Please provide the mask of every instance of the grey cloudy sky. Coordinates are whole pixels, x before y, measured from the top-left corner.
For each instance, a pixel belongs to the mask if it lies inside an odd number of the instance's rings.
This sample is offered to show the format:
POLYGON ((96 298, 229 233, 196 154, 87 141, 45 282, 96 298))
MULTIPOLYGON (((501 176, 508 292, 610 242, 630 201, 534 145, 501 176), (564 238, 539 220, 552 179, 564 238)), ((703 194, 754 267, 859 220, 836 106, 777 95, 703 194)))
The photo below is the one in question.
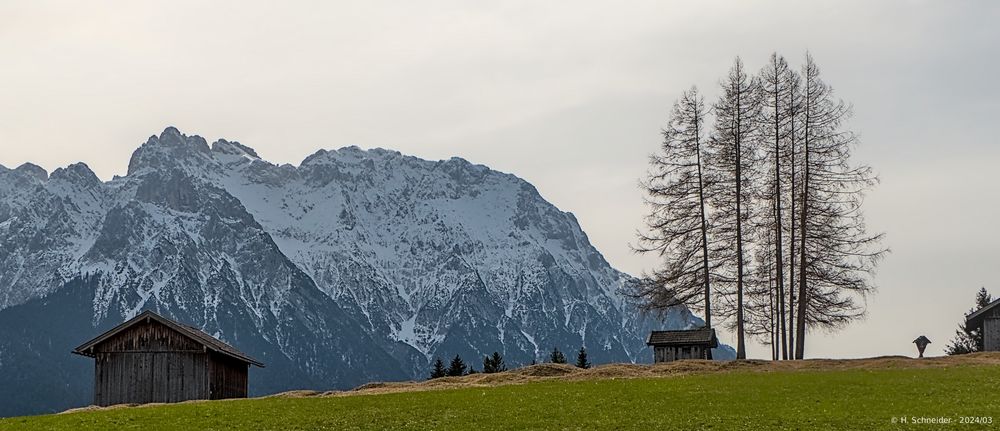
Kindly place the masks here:
MULTIPOLYGON (((631 253, 628 246, 644 212, 637 184, 649 153, 656 150, 669 108, 682 90, 697 84, 711 99, 736 54, 755 70, 776 50, 797 65, 809 49, 840 96, 855 104, 856 115, 850 126, 863 137, 856 158, 876 167, 884 183, 869 195, 866 210, 871 230, 886 231, 892 252, 876 276, 880 292, 868 300, 870 317, 834 335, 813 336, 806 350, 809 356, 847 357, 915 353, 911 340, 924 333, 933 341, 928 353, 940 354, 980 285, 1000 296, 1000 188, 996 182, 1000 151, 995 124, 1000 110, 999 5, 990 1, 669 2, 665 1, 468 2, 464 1, 265 2, 243 1, 84 2, 10 1, 0 2, 0 163, 11 168, 29 160, 48 169, 83 160, 105 179, 125 172, 130 154, 147 137, 172 124, 189 134, 242 141, 270 161, 296 163, 319 148, 383 147, 434 160, 457 156, 526 178, 561 209, 575 213, 594 244, 618 268, 636 275, 656 262, 631 253)), ((752 346, 750 356, 767 357, 766 347, 752 346)))

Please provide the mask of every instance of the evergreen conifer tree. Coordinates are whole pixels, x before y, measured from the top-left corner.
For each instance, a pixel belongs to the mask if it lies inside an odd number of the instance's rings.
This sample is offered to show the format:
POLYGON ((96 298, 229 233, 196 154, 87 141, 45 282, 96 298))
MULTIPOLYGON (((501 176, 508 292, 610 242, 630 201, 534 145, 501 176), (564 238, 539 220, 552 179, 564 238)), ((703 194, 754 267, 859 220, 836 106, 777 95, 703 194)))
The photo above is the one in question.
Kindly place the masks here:
POLYGON ((565 356, 558 348, 554 348, 550 356, 550 362, 558 364, 564 364, 567 362, 565 356))
POLYGON ((581 347, 579 351, 576 363, 576 367, 585 369, 590 368, 591 364, 588 359, 587 353, 585 347, 581 347))
POLYGON ((466 374, 466 366, 464 362, 459 355, 456 355, 451 362, 449 367, 447 371, 447 376, 462 376, 466 374))
POLYGON ((502 355, 498 352, 493 352, 492 356, 485 356, 483 359, 483 373, 493 373, 502 372, 507 370, 502 355))
MULTIPOLYGON (((956 332, 956 336, 946 348, 947 355, 954 355, 971 353, 981 351, 983 347, 982 327, 967 327, 963 321, 956 332)), ((977 292, 976 299, 976 306, 970 310, 969 314, 979 310, 989 304, 993 299, 984 287, 977 292)))
POLYGON ((440 358, 436 358, 435 362, 434 362, 432 371, 430 375, 430 379, 433 379, 447 376, 447 370, 446 370, 443 362, 440 358))

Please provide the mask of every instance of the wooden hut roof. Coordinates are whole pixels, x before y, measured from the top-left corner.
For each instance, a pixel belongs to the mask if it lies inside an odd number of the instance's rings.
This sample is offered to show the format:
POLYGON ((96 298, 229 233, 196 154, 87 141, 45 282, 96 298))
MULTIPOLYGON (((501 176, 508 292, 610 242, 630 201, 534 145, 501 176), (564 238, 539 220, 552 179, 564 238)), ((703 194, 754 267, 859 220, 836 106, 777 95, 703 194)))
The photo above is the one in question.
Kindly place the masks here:
POLYGON ((93 350, 95 346, 137 323, 148 320, 154 320, 184 335, 208 349, 244 362, 263 368, 264 364, 250 357, 224 342, 194 327, 177 322, 151 311, 147 310, 115 327, 74 349, 72 353, 93 357, 93 350))
POLYGON ((967 325, 978 326, 979 322, 978 321, 986 315, 986 313, 1000 305, 1000 297, 985 306, 974 312, 966 316, 967 325))
POLYGON ((714 329, 702 327, 697 329, 682 330, 652 331, 647 339, 647 345, 654 346, 690 346, 697 345, 701 346, 718 347, 718 341, 714 329))

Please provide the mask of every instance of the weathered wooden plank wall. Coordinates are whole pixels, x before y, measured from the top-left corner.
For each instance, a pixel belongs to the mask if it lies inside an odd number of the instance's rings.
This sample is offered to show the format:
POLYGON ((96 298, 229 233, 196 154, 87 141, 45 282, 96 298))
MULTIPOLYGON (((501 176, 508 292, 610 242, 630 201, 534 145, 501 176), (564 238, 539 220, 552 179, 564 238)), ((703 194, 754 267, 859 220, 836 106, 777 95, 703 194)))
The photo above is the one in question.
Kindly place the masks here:
POLYGON ((222 355, 214 354, 210 356, 211 386, 211 399, 243 398, 247 396, 247 386, 248 364, 222 355))
POLYGON ((707 348, 700 346, 656 346, 654 349, 654 362, 669 362, 682 359, 707 359, 707 348))
POLYGON ((990 312, 983 320, 983 342, 984 351, 1000 351, 1000 308, 996 308, 990 312))
POLYGON ((99 405, 109 405, 125 403, 175 402, 193 399, 207 399, 209 394, 209 383, 206 371, 207 353, 156 353, 124 352, 122 353, 101 353, 96 356, 95 403, 99 405))
POLYGON ((200 344, 155 321, 138 324, 95 346, 95 405, 109 405, 127 403, 173 402, 194 399, 208 399, 210 392, 208 353, 200 344))

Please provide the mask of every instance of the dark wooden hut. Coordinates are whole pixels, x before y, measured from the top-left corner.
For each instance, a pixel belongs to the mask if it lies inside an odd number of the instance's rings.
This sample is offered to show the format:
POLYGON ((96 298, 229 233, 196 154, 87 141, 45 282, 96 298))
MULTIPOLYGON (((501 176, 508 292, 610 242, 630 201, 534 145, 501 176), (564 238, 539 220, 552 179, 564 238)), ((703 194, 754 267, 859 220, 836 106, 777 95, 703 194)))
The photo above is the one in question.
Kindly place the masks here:
POLYGON ((669 362, 682 359, 711 359, 711 349, 719 346, 714 328, 703 328, 684 330, 652 331, 647 340, 647 345, 652 346, 654 351, 654 362, 669 362))
POLYGON ((975 311, 966 317, 966 328, 981 328, 981 332, 983 340, 982 351, 1000 351, 1000 298, 975 311))
POLYGON ((94 404, 102 406, 131 403, 174 402, 196 399, 246 398, 248 391, 248 373, 250 365, 264 367, 261 363, 240 352, 231 346, 193 327, 176 322, 150 311, 144 312, 76 348, 72 353, 95 358, 94 404))

